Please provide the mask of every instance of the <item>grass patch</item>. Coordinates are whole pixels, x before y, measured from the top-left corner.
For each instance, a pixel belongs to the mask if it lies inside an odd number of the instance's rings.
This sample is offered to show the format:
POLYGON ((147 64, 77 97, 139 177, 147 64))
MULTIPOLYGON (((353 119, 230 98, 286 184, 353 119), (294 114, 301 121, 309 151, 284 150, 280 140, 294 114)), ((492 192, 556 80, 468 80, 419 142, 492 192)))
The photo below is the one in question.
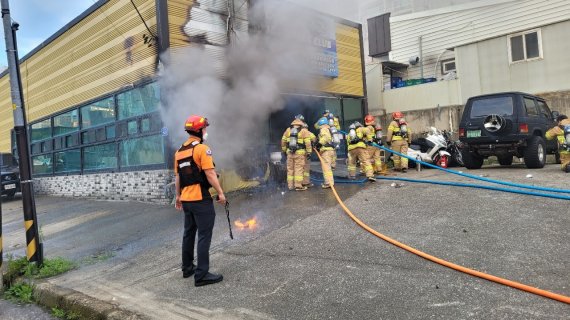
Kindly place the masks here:
POLYGON ((21 283, 14 284, 11 286, 4 292, 3 297, 7 300, 24 303, 33 303, 33 287, 26 283, 21 282, 21 283))
POLYGON ((70 320, 75 320, 80 319, 80 316, 77 314, 73 312, 66 312, 65 310, 55 307, 51 309, 52 311, 52 315, 59 319, 70 320))
POLYGON ((14 283, 18 277, 24 277, 30 279, 36 279, 52 277, 66 272, 75 268, 76 266, 73 262, 59 257, 51 259, 44 259, 44 264, 40 267, 35 263, 29 263, 25 257, 15 259, 11 256, 8 256, 7 271, 4 276, 5 283, 7 287, 10 287, 12 283, 14 283))

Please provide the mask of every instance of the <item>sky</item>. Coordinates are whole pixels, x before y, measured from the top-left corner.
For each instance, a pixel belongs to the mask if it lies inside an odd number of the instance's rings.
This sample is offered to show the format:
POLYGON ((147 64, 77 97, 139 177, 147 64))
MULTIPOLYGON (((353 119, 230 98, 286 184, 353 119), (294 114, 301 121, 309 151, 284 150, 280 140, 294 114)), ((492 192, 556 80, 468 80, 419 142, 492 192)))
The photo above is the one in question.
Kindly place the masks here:
MULTIPOLYGON (((11 19, 19 23, 20 27, 17 33, 18 47, 18 53, 20 58, 25 56, 29 52, 39 45, 65 25, 83 12, 96 2, 96 0, 9 0, 11 19)), ((0 41, 0 49, 3 54, 0 54, 0 66, 7 67, 7 61, 5 47, 4 31, 2 29, 2 41, 0 41)))

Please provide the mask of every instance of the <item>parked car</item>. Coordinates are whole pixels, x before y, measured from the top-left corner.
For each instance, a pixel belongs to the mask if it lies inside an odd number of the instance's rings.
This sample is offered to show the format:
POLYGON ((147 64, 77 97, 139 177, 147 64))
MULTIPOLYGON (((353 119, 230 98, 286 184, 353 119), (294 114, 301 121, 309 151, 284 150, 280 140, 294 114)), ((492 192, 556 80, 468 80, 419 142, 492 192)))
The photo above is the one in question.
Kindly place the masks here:
POLYGON ((536 96, 520 92, 505 92, 479 96, 468 99, 459 126, 459 137, 464 146, 462 150, 465 167, 469 169, 478 169, 482 166, 484 159, 490 156, 496 156, 501 165, 511 165, 513 161, 513 156, 523 158, 527 168, 544 168, 547 153, 556 153, 558 147, 556 141, 547 141, 544 136, 547 130, 556 125, 555 118, 559 113, 550 110, 545 100, 536 96))
POLYGON ((21 191, 20 186, 20 179, 18 163, 11 153, 0 153, 0 167, 1 195, 6 195, 10 199, 12 199, 16 193, 21 191))

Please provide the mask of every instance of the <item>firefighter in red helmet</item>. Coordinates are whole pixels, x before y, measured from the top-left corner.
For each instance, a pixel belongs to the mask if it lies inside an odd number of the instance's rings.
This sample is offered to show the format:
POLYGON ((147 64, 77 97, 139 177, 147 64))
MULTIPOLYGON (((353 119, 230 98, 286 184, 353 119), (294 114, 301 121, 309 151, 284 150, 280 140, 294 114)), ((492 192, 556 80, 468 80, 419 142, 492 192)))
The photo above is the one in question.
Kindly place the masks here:
MULTIPOLYGON (((403 113, 398 111, 393 113, 392 116, 393 120, 390 124, 388 128, 387 138, 387 142, 391 144, 391 148, 395 151, 405 155, 407 155, 408 145, 411 141, 411 130, 409 129, 403 113)), ((408 167, 408 159, 394 154, 393 156, 394 166, 394 171, 399 171, 406 172, 408 167)))
POLYGON ((218 194, 217 202, 223 205, 227 202, 217 177, 211 149, 203 143, 207 138, 207 128, 209 124, 207 119, 193 114, 185 121, 185 131, 189 134, 189 138, 182 145, 175 154, 175 161, 174 165, 176 193, 176 209, 183 210, 185 215, 184 230, 182 245, 182 270, 184 279, 194 275, 195 286, 201 286, 216 283, 223 280, 222 275, 209 273, 209 252, 215 218, 215 211, 212 197, 209 190, 212 186, 218 194), (197 253, 197 266, 193 265, 196 234, 198 234, 197 253))

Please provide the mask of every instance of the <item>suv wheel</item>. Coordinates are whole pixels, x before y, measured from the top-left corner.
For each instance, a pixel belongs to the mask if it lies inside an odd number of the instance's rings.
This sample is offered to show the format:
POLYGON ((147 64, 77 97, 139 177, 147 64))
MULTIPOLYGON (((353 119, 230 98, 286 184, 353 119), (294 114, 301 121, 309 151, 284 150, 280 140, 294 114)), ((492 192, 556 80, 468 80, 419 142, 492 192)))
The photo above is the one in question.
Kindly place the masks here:
POLYGON ((464 166, 468 169, 479 169, 482 167, 484 158, 474 153, 470 152, 466 149, 465 149, 461 151, 464 164, 464 166))
POLYGON ((527 168, 542 168, 545 166, 546 158, 546 151, 545 142, 543 138, 538 136, 534 136, 528 140, 528 144, 524 151, 524 161, 527 168))
POLYGON ((16 192, 17 191, 10 191, 6 193, 7 199, 9 200, 13 200, 15 196, 16 192))
POLYGON ((513 161, 513 157, 512 155, 508 155, 506 156, 497 156, 499 164, 503 166, 508 166, 512 165, 513 161))

